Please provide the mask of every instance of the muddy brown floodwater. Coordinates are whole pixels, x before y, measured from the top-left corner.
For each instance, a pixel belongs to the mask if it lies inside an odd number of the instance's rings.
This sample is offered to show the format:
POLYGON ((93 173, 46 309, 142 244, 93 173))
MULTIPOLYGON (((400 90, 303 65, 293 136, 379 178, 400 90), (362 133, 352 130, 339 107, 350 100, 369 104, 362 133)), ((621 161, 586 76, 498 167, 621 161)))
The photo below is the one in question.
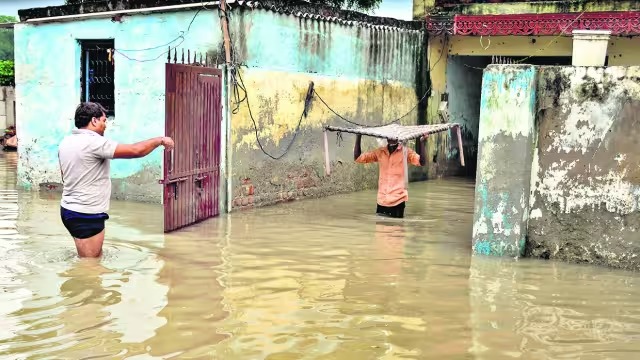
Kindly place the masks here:
POLYGON ((59 220, 58 194, 15 191, 16 153, 0 153, 0 358, 15 359, 378 359, 640 359, 640 293, 637 273, 543 261, 471 257, 473 183, 461 180, 433 181, 412 185, 405 221, 380 221, 370 214, 375 208, 375 191, 298 202, 223 216, 168 235, 162 233, 161 207, 148 204, 113 202, 104 256, 100 261, 77 259, 73 244, 59 220))

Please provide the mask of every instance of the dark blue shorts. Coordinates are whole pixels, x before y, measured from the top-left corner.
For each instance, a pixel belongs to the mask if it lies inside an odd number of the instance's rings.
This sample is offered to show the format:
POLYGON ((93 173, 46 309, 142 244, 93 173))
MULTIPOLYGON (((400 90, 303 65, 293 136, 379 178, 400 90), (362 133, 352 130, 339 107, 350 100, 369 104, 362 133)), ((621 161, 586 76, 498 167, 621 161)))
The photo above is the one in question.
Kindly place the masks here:
POLYGON ((62 222, 71 235, 73 237, 77 239, 86 239, 98 234, 105 229, 105 221, 109 219, 109 215, 106 213, 92 214, 88 214, 76 212, 61 207, 60 212, 62 222))

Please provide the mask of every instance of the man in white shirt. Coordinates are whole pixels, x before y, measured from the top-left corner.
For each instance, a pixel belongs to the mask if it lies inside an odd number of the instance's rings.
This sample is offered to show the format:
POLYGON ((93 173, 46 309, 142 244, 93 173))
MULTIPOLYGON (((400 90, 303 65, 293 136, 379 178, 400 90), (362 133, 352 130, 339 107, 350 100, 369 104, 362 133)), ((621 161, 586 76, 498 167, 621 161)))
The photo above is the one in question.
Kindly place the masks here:
POLYGON ((144 157, 161 145, 170 151, 175 144, 170 137, 158 137, 132 144, 121 144, 104 137, 107 119, 105 110, 100 104, 87 102, 79 104, 75 113, 75 130, 60 143, 58 153, 61 170, 63 189, 61 204, 61 218, 64 225, 74 239, 79 257, 101 257, 105 231, 105 222, 109 217, 108 213, 111 194, 110 159, 127 159, 144 157))

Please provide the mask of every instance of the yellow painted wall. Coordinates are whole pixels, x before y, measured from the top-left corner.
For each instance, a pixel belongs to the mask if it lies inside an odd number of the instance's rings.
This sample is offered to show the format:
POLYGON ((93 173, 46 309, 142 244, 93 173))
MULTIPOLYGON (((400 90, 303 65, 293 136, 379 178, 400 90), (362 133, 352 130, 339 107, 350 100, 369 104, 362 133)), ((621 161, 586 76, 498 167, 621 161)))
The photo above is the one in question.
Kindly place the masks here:
MULTIPOLYGON (((325 76, 312 76, 308 74, 252 69, 243 71, 244 84, 249 90, 249 101, 253 115, 256 120, 260 138, 268 142, 271 147, 284 147, 288 142, 288 136, 294 133, 304 107, 304 102, 310 81, 314 82, 316 92, 338 113, 356 122, 372 124, 391 121, 407 113, 416 103, 415 88, 393 81, 380 82, 371 80, 338 78, 325 76)), ((238 113, 232 116, 231 142, 235 150, 259 150, 255 137, 254 127, 245 102, 240 108, 238 113)), ((321 129, 323 125, 349 125, 335 120, 335 115, 316 98, 308 117, 302 120, 302 131, 321 129)), ((403 119, 400 123, 408 125, 417 123, 414 114, 403 119)))
MULTIPOLYGON (((544 36, 529 37, 513 36, 483 37, 481 42, 480 37, 460 36, 454 36, 451 40, 450 55, 463 55, 486 56, 498 55, 503 56, 572 56, 572 38, 567 36, 558 37, 544 36)), ((640 65, 640 37, 627 38, 623 37, 612 37, 608 46, 609 66, 625 66, 640 65)), ((438 46, 437 43, 431 46, 438 46)))
MULTIPOLYGON (((273 149, 284 147, 288 142, 290 135, 294 133, 300 118, 309 82, 313 80, 316 91, 335 111, 351 120, 361 123, 372 124, 389 121, 405 114, 416 104, 416 97, 414 88, 394 81, 380 82, 370 80, 337 78, 324 76, 312 76, 308 74, 283 72, 255 69, 243 71, 244 83, 248 89, 260 89, 260 92, 253 91, 248 94, 251 110, 257 123, 259 137, 273 149)), ((245 102, 237 114, 232 115, 232 124, 231 141, 235 151, 259 150, 255 137, 254 127, 245 102)), ((316 97, 308 117, 303 119, 301 127, 302 131, 319 130, 325 125, 349 125, 335 120, 335 115, 322 104, 316 97)), ((408 125, 417 122, 414 114, 403 119, 400 123, 408 125)), ((343 135, 352 151, 350 139, 346 139, 348 134, 343 135)), ((274 155, 279 155, 282 151, 273 150, 274 155)), ((310 140, 306 138, 299 141, 303 143, 310 140)))
MULTIPOLYGON (((324 176, 323 147, 323 125, 350 126, 340 120, 315 97, 308 117, 302 120, 300 132, 289 153, 280 160, 275 161, 265 158, 256 141, 254 126, 244 102, 237 114, 232 115, 231 141, 234 184, 234 207, 260 206, 309 196, 313 197, 377 186, 377 164, 365 165, 354 164, 353 157, 354 135, 344 133, 340 142, 336 133, 329 133, 329 142, 332 176, 324 176), (243 181, 250 185, 242 185, 243 181)), ((416 95, 414 86, 393 81, 380 82, 372 80, 343 78, 300 73, 255 69, 243 70, 244 85, 249 89, 248 99, 258 130, 258 135, 266 151, 277 157, 282 153, 291 140, 301 115, 309 81, 313 81, 317 92, 335 111, 351 120, 367 124, 377 124, 390 121, 404 115, 416 105, 416 95)), ((363 141, 363 152, 379 146, 375 140, 365 137, 363 141)), ((415 111, 399 122, 406 125, 416 124, 417 118, 415 111)))

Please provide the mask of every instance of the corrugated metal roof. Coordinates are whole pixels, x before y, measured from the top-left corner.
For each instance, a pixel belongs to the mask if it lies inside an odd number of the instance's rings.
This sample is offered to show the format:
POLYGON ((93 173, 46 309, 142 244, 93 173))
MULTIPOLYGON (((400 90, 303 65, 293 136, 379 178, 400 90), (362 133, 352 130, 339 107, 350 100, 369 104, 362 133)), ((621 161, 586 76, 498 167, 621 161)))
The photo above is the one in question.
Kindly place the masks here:
MULTIPOLYGON (((347 26, 356 26, 391 31, 423 31, 422 21, 409 21, 372 16, 354 11, 344 10, 312 4, 303 0, 288 0, 284 6, 282 1, 266 0, 226 0, 231 11, 236 9, 265 10, 301 18, 336 23, 347 26)), ((18 10, 21 21, 80 15, 81 14, 97 14, 109 12, 140 10, 145 12, 164 11, 185 11, 188 4, 196 5, 207 1, 199 0, 141 0, 136 2, 120 0, 104 0, 100 1, 89 1, 78 4, 73 4, 41 8, 18 10)), ((216 6, 219 1, 211 1, 208 6, 216 6)))
POLYGON ((400 29, 420 31, 423 27, 421 22, 415 21, 409 21, 378 17, 367 15, 359 12, 334 9, 313 5, 305 1, 293 1, 285 6, 275 4, 268 1, 234 0, 228 0, 229 7, 244 7, 254 9, 263 9, 287 15, 308 19, 318 20, 342 24, 348 26, 357 26, 387 30, 396 30, 400 29))

